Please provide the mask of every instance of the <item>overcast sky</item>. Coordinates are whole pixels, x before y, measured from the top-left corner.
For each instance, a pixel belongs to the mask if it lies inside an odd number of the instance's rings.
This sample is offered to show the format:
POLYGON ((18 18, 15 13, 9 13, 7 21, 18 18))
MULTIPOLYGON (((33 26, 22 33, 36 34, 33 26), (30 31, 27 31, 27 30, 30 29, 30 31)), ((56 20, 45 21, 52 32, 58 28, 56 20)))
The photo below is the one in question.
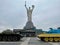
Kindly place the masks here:
POLYGON ((27 1, 27 7, 31 6, 30 7, 32 6, 30 5, 35 5, 35 9, 33 11, 32 18, 33 16, 32 21, 34 23, 34 27, 35 25, 37 29, 41 29, 46 30, 50 28, 50 27, 55 28, 59 27, 60 25, 60 0, 4 0, 0 0, 0 31, 1 31, 8 28, 8 29, 12 29, 17 28, 21 29, 26 25, 27 19, 27 15, 25 7, 24 8, 25 1, 27 1))

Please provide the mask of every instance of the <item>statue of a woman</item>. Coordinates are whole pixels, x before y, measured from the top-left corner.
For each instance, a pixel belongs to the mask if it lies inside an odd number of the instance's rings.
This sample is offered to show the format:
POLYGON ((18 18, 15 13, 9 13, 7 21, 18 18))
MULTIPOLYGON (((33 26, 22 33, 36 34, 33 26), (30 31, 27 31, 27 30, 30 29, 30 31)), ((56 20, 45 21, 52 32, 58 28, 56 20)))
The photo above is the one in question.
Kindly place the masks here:
POLYGON ((30 6, 29 9, 26 7, 26 0, 25 2, 25 7, 27 11, 27 13, 28 21, 32 21, 32 12, 34 8, 34 5, 32 5, 32 10, 30 6))

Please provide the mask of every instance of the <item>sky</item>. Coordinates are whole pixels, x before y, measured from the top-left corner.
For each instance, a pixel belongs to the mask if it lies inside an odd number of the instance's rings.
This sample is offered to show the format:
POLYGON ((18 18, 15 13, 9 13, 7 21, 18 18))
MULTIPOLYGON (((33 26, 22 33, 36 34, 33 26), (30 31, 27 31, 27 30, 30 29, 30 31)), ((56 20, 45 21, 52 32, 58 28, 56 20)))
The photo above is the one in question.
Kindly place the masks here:
POLYGON ((32 14, 32 21, 34 25, 37 29, 49 30, 49 28, 52 28, 50 27, 55 28, 60 27, 60 0, 4 0, 0 0, 0 31, 2 31, 6 29, 24 29, 22 28, 26 25, 27 19, 27 14, 24 4, 25 6, 25 1, 26 1, 27 8, 28 7, 32 7, 30 6, 35 5, 35 7, 32 14))

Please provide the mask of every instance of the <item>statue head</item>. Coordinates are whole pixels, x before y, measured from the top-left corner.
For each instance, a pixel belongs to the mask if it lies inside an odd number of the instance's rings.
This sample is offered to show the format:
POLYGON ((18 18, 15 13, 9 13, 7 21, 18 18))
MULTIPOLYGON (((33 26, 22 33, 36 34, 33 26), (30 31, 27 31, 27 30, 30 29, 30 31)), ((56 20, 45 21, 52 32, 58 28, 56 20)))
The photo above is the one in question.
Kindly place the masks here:
POLYGON ((29 8, 30 10, 30 7, 29 8))

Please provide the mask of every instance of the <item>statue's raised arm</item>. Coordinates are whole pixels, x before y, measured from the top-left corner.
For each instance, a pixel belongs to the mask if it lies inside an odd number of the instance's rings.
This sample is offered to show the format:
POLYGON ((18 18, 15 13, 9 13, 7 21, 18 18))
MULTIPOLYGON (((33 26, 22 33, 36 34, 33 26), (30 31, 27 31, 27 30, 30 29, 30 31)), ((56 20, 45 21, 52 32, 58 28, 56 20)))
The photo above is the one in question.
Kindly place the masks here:
POLYGON ((35 6, 33 4, 32 7, 32 12, 35 6))
POLYGON ((26 6, 26 0, 25 2, 25 7, 28 11, 28 8, 26 6))

